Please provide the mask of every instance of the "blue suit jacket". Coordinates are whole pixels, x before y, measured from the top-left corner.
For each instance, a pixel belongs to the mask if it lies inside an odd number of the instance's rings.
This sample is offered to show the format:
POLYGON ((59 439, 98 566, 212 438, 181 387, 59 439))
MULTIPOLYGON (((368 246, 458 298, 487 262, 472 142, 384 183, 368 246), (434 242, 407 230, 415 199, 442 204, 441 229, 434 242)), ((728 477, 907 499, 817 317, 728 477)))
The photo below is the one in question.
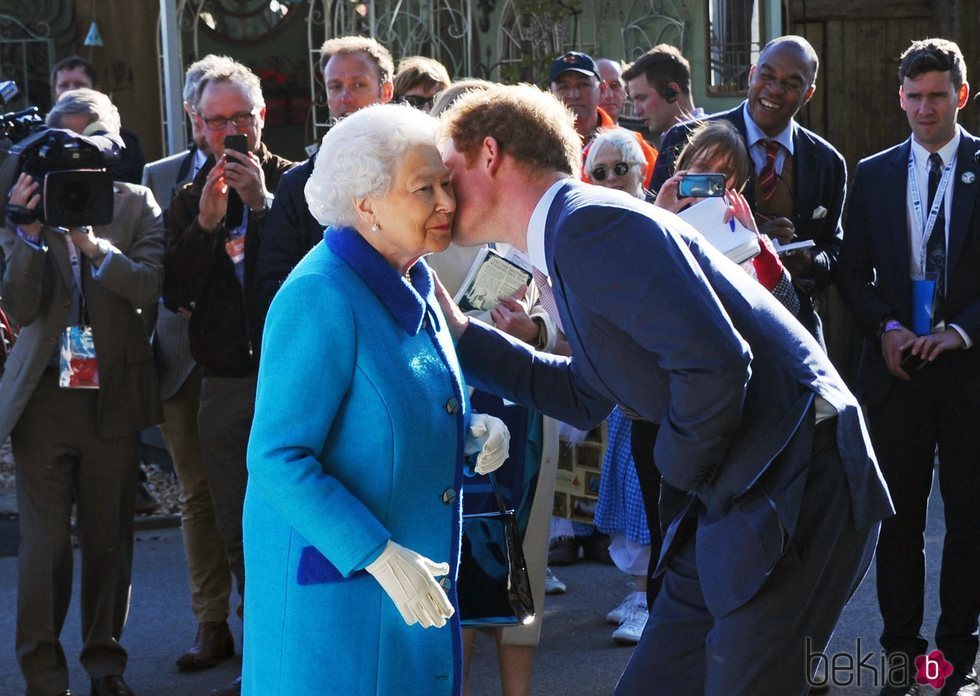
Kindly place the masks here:
MULTIPOLYGON (((823 290, 834 278, 843 238, 841 219, 846 190, 846 165, 840 153, 828 142, 808 129, 796 124, 794 135, 794 188, 795 214, 792 220, 799 240, 813 239, 814 279, 803 284, 794 280, 802 303, 800 320, 815 335, 819 334, 819 320, 814 311, 811 296, 823 290), (821 207, 826 208, 826 215, 814 219, 814 213, 821 207)), ((651 184, 652 190, 658 190, 667 179, 674 174, 676 158, 686 142, 691 130, 702 121, 690 121, 673 127, 665 134, 651 184)), ((704 121, 723 119, 733 123, 747 144, 747 134, 742 103, 733 109, 709 116, 704 121)), ((755 174, 752 170, 745 194, 750 203, 755 200, 755 174)))
POLYGON ((813 427, 811 409, 815 393, 827 400, 838 413, 838 445, 847 476, 856 525, 866 527, 891 513, 891 505, 855 400, 813 338, 763 287, 701 239, 688 225, 675 216, 622 193, 569 181, 559 191, 547 217, 546 253, 556 301, 573 354, 572 360, 536 353, 479 322, 472 323, 457 346, 468 381, 583 428, 601 421, 616 402, 661 425, 653 455, 666 483, 687 493, 687 501, 666 532, 661 568, 670 556, 681 516, 699 501, 698 560, 705 600, 715 615, 724 614, 752 598, 792 537, 801 503, 813 427))
MULTIPOLYGON (((881 320, 888 315, 911 327, 912 294, 910 275, 909 235, 906 207, 908 168, 911 145, 908 141, 861 161, 857 167, 846 223, 847 228, 838 285, 844 299, 857 319, 867 340, 861 363, 860 388, 862 399, 874 404, 882 403, 888 396, 897 379, 888 372, 881 354, 878 331, 881 320)), ((949 228, 947 267, 946 320, 963 328, 974 342, 980 342, 980 182, 980 170, 976 158, 980 148, 980 140, 963 130, 952 183, 953 199, 949 228)), ((951 352, 945 356, 976 407, 980 407, 980 355, 975 347, 951 352)))

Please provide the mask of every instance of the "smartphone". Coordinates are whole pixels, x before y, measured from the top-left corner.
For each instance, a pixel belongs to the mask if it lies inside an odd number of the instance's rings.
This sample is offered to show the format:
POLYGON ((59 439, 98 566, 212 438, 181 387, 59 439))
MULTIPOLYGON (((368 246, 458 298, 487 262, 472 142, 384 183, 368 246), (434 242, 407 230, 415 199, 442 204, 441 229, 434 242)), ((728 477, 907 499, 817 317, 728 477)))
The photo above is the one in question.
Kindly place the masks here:
MULTIPOLYGON (((235 189, 229 187, 227 207, 225 218, 225 228, 229 230, 235 229, 241 226, 243 220, 244 208, 243 202, 235 189)), ((226 150, 232 150, 243 154, 247 153, 248 146, 247 142, 247 138, 245 134, 234 134, 225 136, 224 141, 224 146, 226 150)))
POLYGON ((686 174, 680 179, 678 190, 678 197, 719 197, 725 195, 726 177, 723 173, 705 173, 703 174, 686 174))
POLYGON ((905 372, 911 376, 921 367, 924 361, 921 357, 912 353, 911 348, 907 348, 902 354, 900 362, 900 366, 905 372))

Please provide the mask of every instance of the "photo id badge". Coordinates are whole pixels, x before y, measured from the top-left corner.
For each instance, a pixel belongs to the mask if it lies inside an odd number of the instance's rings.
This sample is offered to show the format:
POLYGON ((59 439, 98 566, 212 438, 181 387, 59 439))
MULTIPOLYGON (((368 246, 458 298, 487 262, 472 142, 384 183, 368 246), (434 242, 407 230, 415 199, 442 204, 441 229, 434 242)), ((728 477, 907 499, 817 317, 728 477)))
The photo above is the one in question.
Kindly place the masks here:
POLYGON ((62 336, 60 350, 59 386, 63 388, 90 389, 99 389, 98 367, 92 330, 91 326, 67 326, 62 336))

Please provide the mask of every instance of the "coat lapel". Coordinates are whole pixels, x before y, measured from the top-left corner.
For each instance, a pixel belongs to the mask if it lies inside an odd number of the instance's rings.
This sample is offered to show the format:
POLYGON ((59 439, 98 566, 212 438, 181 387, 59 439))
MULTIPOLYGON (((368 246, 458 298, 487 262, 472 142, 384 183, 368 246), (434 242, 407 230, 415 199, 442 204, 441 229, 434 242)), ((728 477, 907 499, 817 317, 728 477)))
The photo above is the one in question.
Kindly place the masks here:
POLYGON ((52 230, 50 228, 44 227, 43 232, 45 241, 60 273, 66 288, 70 289, 74 283, 74 280, 67 248, 68 240, 66 235, 52 230))
MULTIPOLYGON (((736 127, 747 149, 749 148, 748 137, 744 117, 744 108, 745 102, 742 103, 722 116, 728 120, 736 127)), ((755 167, 749 154, 749 176, 745 191, 743 193, 747 201, 751 201, 754 206, 755 196, 755 182, 756 180, 755 167)))
POLYGON ((957 154, 957 163, 953 185, 952 215, 949 225, 949 235, 947 251, 947 278, 951 276, 956 264, 970 228, 980 183, 976 180, 978 167, 976 160, 978 142, 961 130, 961 139, 957 154), (963 180, 966 173, 972 174, 973 178, 967 177, 969 184, 963 180))
POLYGON ((890 262, 889 267, 901 269, 898 277, 902 279, 903 293, 911 299, 911 284, 908 270, 910 266, 910 233, 907 212, 908 164, 911 148, 911 140, 907 140, 902 146, 896 149, 886 168, 879 190, 883 193, 882 201, 891 199, 894 203, 881 206, 884 223, 881 227, 889 238, 888 249, 892 250, 894 266, 890 262))

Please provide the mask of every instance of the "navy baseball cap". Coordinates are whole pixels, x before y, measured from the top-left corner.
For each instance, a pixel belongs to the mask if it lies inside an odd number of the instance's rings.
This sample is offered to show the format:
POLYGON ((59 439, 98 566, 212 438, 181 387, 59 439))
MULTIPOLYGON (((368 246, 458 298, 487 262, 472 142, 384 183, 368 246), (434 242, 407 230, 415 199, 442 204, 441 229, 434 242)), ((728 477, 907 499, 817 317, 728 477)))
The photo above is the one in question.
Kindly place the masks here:
POLYGON ((592 57, 584 53, 571 51, 558 58, 551 64, 549 82, 554 82, 561 73, 568 71, 573 71, 588 75, 594 76, 601 80, 596 63, 592 57))

